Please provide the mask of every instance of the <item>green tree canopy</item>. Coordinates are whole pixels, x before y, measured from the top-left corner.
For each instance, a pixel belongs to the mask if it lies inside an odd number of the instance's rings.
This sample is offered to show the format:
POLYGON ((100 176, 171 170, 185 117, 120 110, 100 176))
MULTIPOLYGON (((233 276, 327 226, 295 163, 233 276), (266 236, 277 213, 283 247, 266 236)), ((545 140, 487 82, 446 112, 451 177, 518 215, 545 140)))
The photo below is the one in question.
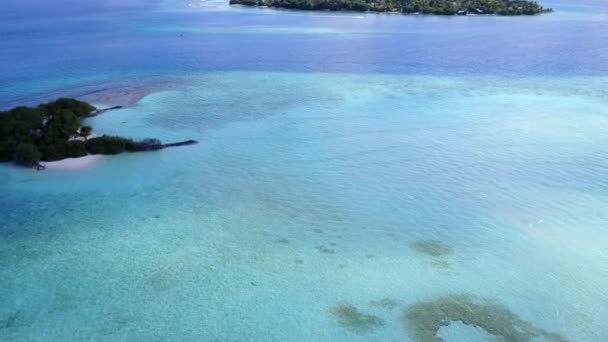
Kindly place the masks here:
POLYGON ((446 15, 454 15, 459 12, 464 13, 510 15, 531 15, 553 11, 539 5, 536 1, 518 0, 230 0, 230 4, 238 4, 248 6, 264 6, 282 8, 310 10, 329 10, 334 11, 339 10, 372 11, 378 12, 395 11, 406 13, 416 13, 446 15))
POLYGON ((92 131, 93 130, 91 126, 83 126, 80 128, 79 135, 86 139, 91 135, 92 131))
POLYGON ((16 148, 14 154, 14 160, 18 165, 27 166, 33 166, 39 162, 42 156, 40 152, 37 147, 33 144, 29 143, 20 143, 16 148))

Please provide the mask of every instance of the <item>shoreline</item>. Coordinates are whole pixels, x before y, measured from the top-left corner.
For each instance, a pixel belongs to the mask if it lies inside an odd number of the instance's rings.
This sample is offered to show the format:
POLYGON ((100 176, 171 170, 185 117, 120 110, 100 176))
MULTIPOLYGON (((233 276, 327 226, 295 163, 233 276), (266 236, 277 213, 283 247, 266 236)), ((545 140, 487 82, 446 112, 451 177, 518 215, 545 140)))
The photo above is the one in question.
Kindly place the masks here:
POLYGON ((343 9, 329 10, 331 9, 316 9, 262 5, 254 5, 239 3, 229 3, 229 7, 244 8, 269 9, 274 10, 299 11, 318 13, 342 13, 373 14, 394 15, 398 14, 408 16, 427 16, 450 17, 480 17, 493 16, 500 17, 537 16, 554 13, 554 9, 550 8, 546 9, 537 13, 500 14, 498 13, 483 12, 483 13, 457 11, 453 13, 446 14, 442 13, 404 12, 401 10, 385 10, 377 11, 369 9, 365 10, 343 9))
POLYGON ((68 158, 56 161, 44 162, 40 162, 41 165, 45 167, 46 170, 67 171, 77 171, 86 170, 91 168, 95 166, 104 159, 104 155, 86 155, 86 156, 75 158, 68 158))

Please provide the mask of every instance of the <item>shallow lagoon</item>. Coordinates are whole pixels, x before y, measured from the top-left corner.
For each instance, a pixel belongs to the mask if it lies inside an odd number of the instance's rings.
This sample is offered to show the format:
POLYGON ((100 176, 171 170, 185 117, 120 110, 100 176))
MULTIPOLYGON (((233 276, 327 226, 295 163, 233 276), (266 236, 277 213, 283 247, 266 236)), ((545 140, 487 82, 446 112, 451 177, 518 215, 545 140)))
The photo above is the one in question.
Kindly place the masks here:
MULTIPOLYGON (((166 140, 199 139, 201 144, 187 148, 106 158, 98 166, 83 173, 25 171, 8 166, 0 168, 3 224, 0 229, 0 340, 235 340, 316 340, 357 341, 416 340, 416 329, 403 318, 416 309, 432 316, 437 306, 464 320, 439 329, 437 335, 448 341, 488 339, 488 333, 465 324, 478 316, 453 314, 464 306, 500 317, 515 317, 532 329, 573 341, 602 341, 608 339, 604 322, 608 315, 607 226, 608 218, 606 191, 608 107, 607 82, 601 61, 586 56, 580 67, 598 71, 593 75, 557 67, 571 64, 554 56, 550 74, 524 72, 504 61, 499 64, 507 74, 440 75, 446 61, 423 62, 432 73, 360 72, 337 70, 343 67, 318 61, 306 64, 314 70, 297 70, 287 59, 289 52, 278 52, 274 60, 286 60, 283 72, 267 72, 269 61, 244 62, 239 70, 180 70, 179 57, 139 55, 145 65, 132 71, 136 79, 117 79, 94 72, 103 64, 112 71, 118 62, 95 57, 95 68, 74 71, 32 90, 38 76, 2 71, 25 86, 1 90, 8 103, 24 98, 84 93, 99 104, 128 101, 134 105, 90 120, 100 132, 142 137, 153 136, 166 140), (153 58, 174 63, 175 71, 155 71, 148 64, 153 58), (127 101, 124 92, 103 84, 117 84, 131 90, 127 101), (94 90, 105 89, 99 97, 94 90)), ((296 39, 295 50, 324 34, 269 33, 264 25, 259 36, 279 44, 285 35, 296 39)), ((147 44, 150 29, 133 28, 147 44)), ((42 68, 38 63, 23 64, 22 70, 42 68)), ((384 46, 378 56, 385 56, 393 48, 384 46)), ((303 14, 300 20, 325 20, 303 14)), ((193 16, 188 9, 171 15, 193 16)), ((245 20, 255 13, 237 11, 245 20)), ((218 35, 211 27, 200 35, 218 35)), ((607 56, 599 46, 595 56, 607 56)), ((580 43, 592 45, 597 36, 580 43)))

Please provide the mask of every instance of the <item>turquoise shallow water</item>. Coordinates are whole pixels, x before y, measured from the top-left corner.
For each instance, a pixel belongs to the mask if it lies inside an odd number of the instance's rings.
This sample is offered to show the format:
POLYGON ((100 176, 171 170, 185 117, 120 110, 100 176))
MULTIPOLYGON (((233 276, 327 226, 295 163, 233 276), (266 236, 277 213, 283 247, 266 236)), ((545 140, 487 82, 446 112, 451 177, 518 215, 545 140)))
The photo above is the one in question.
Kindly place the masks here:
POLYGON ((534 18, 398 16, 344 13, 317 13, 230 8, 223 1, 127 0, 61 1, 5 0, 0 20, 0 109, 71 95, 102 106, 125 105, 124 109, 108 112, 89 121, 99 133, 174 141, 197 138, 201 144, 158 152, 105 157, 91 169, 76 172, 24 170, 0 164, 0 341, 430 341, 435 335, 447 341, 496 341, 499 334, 507 341, 608 341, 608 291, 608 152, 608 8, 601 0, 542 1, 557 12, 534 18))
MULTIPOLYGON (((99 132, 143 137, 154 136, 168 141, 195 137, 201 144, 157 153, 111 156, 87 172, 29 171, 6 166, 0 169, 0 186, 3 196, 3 222, 0 243, 0 339, 11 341, 121 340, 286 341, 362 341, 415 340, 413 326, 403 325, 402 311, 414 304, 454 294, 470 294, 495 300, 527 322, 573 341, 602 341, 608 339, 605 319, 608 315, 608 269, 606 192, 608 105, 606 77, 530 77, 526 78, 304 73, 233 72, 196 73, 180 79, 180 87, 151 93, 132 106, 90 120, 99 132), (348 303, 384 322, 363 330, 343 323, 335 314, 335 306, 348 303), (414 247, 418 241, 439 240, 452 252, 431 256, 414 247), (393 305, 374 305, 383 298, 393 305)), ((490 337, 481 330, 455 322, 438 333, 447 341, 474 341, 490 337)))

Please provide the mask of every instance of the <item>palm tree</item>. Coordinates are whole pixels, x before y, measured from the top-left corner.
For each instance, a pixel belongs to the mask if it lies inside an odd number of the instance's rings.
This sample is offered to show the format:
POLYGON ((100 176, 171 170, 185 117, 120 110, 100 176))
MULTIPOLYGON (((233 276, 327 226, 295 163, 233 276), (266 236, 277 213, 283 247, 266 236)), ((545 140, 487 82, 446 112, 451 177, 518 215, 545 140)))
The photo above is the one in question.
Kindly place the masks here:
POLYGON ((80 128, 79 135, 82 136, 87 142, 88 135, 89 137, 92 132, 92 127, 90 126, 83 126, 80 128))

